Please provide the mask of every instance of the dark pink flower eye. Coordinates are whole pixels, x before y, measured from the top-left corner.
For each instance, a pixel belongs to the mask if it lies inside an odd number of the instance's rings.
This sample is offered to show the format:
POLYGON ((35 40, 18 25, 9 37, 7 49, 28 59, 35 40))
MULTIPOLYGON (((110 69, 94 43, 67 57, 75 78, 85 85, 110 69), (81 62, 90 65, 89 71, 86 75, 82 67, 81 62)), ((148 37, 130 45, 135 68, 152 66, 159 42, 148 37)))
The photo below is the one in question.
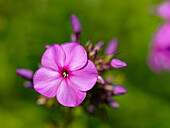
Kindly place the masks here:
POLYGON ((65 79, 66 78, 69 76, 69 72, 65 69, 63 69, 62 71, 62 75, 65 79))

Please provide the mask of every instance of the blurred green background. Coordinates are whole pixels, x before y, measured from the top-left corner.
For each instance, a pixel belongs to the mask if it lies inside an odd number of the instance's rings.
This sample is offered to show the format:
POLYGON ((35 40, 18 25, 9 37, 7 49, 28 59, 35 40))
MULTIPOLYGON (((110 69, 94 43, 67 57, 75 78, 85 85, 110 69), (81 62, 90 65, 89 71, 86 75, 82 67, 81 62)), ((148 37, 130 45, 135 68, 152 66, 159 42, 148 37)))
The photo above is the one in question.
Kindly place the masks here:
POLYGON ((104 128, 170 128, 170 73, 165 73, 161 75, 157 75, 151 72, 147 66, 146 61, 148 51, 148 47, 152 36, 156 30, 158 25, 164 21, 158 17, 154 16, 150 13, 152 5, 162 2, 161 0, 0 0, 0 128, 52 128, 51 124, 48 123, 53 119, 62 123, 63 119, 61 114, 57 107, 53 107, 50 111, 43 106, 36 106, 36 101, 38 93, 23 87, 23 82, 24 80, 15 74, 15 68, 27 68, 36 71, 37 69, 37 63, 40 62, 41 56, 45 50, 44 46, 48 44, 59 43, 59 44, 70 41, 70 35, 72 32, 70 24, 70 14, 75 13, 80 20, 83 26, 82 37, 82 45, 84 45, 87 40, 93 40, 94 43, 101 40, 105 41, 105 47, 112 38, 117 37, 120 43, 119 50, 121 53, 118 57, 128 63, 128 67, 111 72, 118 78, 117 81, 127 88, 128 92, 126 95, 116 97, 116 101, 121 104, 119 109, 115 109, 107 107, 109 122, 106 122, 94 116, 90 116, 87 114, 82 112, 80 107, 74 108, 74 120, 70 126, 74 128, 89 128, 89 127, 104 128))

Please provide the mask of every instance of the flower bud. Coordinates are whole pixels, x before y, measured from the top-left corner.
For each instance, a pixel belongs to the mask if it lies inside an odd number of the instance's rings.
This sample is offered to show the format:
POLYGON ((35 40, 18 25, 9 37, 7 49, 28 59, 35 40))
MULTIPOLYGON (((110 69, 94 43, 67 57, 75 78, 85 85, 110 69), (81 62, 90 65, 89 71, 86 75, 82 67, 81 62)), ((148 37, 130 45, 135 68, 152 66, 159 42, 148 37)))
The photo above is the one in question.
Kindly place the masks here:
POLYGON ((91 104, 89 106, 89 113, 92 114, 94 113, 94 106, 95 105, 91 104))
POLYGON ((108 101, 109 106, 115 108, 119 108, 120 107, 118 103, 116 102, 111 98, 109 98, 108 101))
POLYGON ((124 62, 118 59, 112 59, 110 64, 112 64, 110 65, 114 68, 122 68, 127 66, 128 65, 124 62))
POLYGON ((118 44, 118 40, 116 39, 112 39, 114 40, 111 40, 106 48, 105 53, 106 56, 111 56, 115 54, 117 50, 118 44))
POLYGON ((76 42, 77 38, 76 40, 76 35, 74 34, 71 35, 71 40, 72 42, 76 42))
POLYGON ((24 87, 29 88, 33 88, 33 84, 32 81, 25 81, 24 83, 24 87))
POLYGON ((46 50, 47 49, 51 47, 51 45, 45 45, 46 50))
POLYGON ((113 92, 116 96, 117 95, 122 95, 127 93, 127 91, 123 86, 119 85, 115 86, 114 85, 113 92))
POLYGON ((101 49, 103 47, 104 43, 105 42, 101 41, 99 42, 94 46, 93 51, 95 52, 96 50, 97 54, 101 49))
POLYGON ((76 14, 72 14, 71 17, 71 25, 74 32, 75 33, 80 33, 82 29, 81 24, 77 17, 74 15, 76 14))
POLYGON ((105 84, 105 80, 99 75, 98 76, 98 82, 102 84, 105 84))
POLYGON ((42 105, 46 103, 47 102, 47 98, 42 96, 43 97, 38 98, 36 102, 38 105, 42 105))
POLYGON ((28 80, 32 80, 33 78, 33 71, 32 70, 24 69, 16 69, 16 74, 17 74, 23 78, 28 80))
POLYGON ((87 41, 85 45, 85 48, 88 53, 92 51, 92 42, 91 41, 87 41))
POLYGON ((98 54, 104 44, 104 43, 105 42, 101 41, 97 43, 92 50, 89 55, 90 55, 91 59, 95 59, 97 54, 97 52, 98 54))
POLYGON ((111 85, 105 84, 103 87, 104 90, 107 91, 113 91, 113 88, 115 88, 111 85))

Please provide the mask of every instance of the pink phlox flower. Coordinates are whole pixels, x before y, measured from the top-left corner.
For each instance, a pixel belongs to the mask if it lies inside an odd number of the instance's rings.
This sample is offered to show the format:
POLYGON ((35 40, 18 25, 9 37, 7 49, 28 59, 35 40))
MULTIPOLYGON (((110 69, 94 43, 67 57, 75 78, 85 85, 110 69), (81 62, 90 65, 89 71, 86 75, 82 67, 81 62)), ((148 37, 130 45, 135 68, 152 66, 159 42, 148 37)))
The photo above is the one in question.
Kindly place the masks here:
POLYGON ((33 82, 35 90, 41 94, 46 97, 51 98, 56 96, 59 103, 63 105, 63 106, 74 107, 78 106, 85 98, 86 96, 86 91, 90 90, 95 84, 98 78, 98 74, 97 70, 95 66, 91 61, 87 59, 87 54, 85 50, 82 46, 77 43, 73 42, 69 42, 71 43, 65 43, 61 45, 55 44, 48 48, 44 53, 41 60, 43 67, 39 68, 36 72, 33 78, 33 82))

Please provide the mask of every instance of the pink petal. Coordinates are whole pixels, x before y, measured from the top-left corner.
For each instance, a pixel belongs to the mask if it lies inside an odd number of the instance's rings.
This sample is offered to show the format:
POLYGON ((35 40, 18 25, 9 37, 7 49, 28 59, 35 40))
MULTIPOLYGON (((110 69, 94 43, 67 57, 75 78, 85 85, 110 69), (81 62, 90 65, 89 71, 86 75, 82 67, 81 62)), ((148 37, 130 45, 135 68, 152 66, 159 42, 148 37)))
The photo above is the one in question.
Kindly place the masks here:
POLYGON ((63 78, 59 73, 53 70, 46 68, 41 68, 37 70, 33 78, 34 89, 41 94, 46 97, 50 98, 56 96, 57 89, 60 83, 63 78))
POLYGON ((98 73, 96 68, 94 64, 89 59, 87 65, 83 68, 79 70, 71 72, 70 77, 70 79, 69 79, 73 85, 74 86, 78 89, 82 91, 87 91, 91 89, 95 84, 98 78, 98 73))
POLYGON ((87 62, 87 54, 85 50, 82 46, 77 43, 73 42, 69 43, 65 43, 60 46, 63 48, 63 49, 66 55, 65 66, 67 68, 71 71, 77 70, 83 67, 87 62))
POLYGON ((122 68, 128 65, 124 62, 118 59, 112 59, 111 62, 111 66, 114 68, 122 68))
POLYGON ((79 105, 85 98, 86 96, 86 92, 84 92, 80 91, 73 87, 75 85, 71 85, 73 84, 69 82, 68 79, 63 79, 57 91, 57 98, 58 102, 64 106, 71 107, 75 107, 79 105))
POLYGON ((55 44, 53 45, 47 49, 44 53, 42 57, 41 62, 43 66, 54 70, 59 71, 59 67, 60 68, 64 66, 64 62, 66 57, 65 56, 64 49, 63 51, 62 47, 57 44, 55 44))

